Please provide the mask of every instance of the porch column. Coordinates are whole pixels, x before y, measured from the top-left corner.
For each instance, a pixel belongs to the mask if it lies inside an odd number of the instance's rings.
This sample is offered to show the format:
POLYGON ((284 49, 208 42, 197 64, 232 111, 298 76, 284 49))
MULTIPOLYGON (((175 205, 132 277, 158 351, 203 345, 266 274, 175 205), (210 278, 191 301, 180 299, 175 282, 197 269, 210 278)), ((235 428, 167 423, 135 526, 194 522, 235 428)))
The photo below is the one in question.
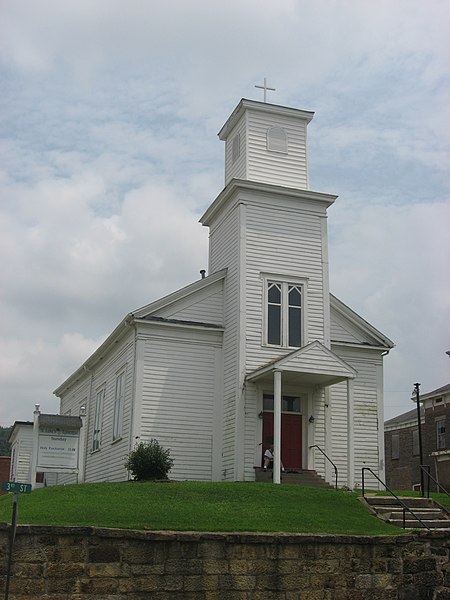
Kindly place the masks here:
POLYGON ((347 485, 353 491, 355 482, 354 471, 355 464, 354 457, 354 406, 353 383, 353 379, 347 379, 347 456, 347 485))
POLYGON ((30 482, 33 490, 36 486, 37 464, 38 460, 39 438, 39 427, 40 405, 36 403, 35 407, 33 425, 33 432, 32 451, 30 469, 30 482))
POLYGON ((281 397, 281 371, 277 370, 274 373, 274 448, 273 475, 273 483, 278 484, 282 483, 280 474, 281 470, 281 406, 282 402, 281 397))

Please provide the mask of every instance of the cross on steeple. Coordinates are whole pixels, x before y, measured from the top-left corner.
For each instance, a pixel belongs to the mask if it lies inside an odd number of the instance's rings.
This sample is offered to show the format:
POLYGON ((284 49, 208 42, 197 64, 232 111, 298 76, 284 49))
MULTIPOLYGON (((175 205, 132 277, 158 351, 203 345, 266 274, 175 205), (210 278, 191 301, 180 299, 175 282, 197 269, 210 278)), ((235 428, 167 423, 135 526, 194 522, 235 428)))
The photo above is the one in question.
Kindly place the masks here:
POLYGON ((275 88, 267 86, 267 82, 265 77, 263 85, 255 85, 256 88, 263 89, 264 91, 264 102, 267 102, 267 91, 275 91, 275 88))

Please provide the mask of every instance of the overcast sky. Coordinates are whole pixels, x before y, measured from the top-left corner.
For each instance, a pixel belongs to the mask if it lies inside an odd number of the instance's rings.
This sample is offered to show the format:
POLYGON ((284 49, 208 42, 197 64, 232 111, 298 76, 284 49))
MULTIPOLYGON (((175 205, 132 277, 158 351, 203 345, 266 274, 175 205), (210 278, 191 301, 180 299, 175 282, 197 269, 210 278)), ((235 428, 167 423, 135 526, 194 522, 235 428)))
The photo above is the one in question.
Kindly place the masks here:
POLYGON ((309 128, 310 188, 340 196, 329 211, 331 291, 397 344, 385 360, 385 419, 414 408, 409 397, 416 380, 424 393, 450 382, 450 289, 449 114, 449 39, 450 3, 446 0, 229 0, 222 2, 207 0, 2 0, 0 7, 0 246, 1 250, 0 331, 0 425, 31 419, 35 402, 46 412, 57 412, 59 404, 52 391, 89 356, 127 313, 199 278, 199 270, 207 267, 207 231, 197 220, 223 187, 223 146, 216 134, 242 97, 262 100, 262 92, 253 87, 265 78, 276 91, 268 93, 272 103, 316 111, 309 128))

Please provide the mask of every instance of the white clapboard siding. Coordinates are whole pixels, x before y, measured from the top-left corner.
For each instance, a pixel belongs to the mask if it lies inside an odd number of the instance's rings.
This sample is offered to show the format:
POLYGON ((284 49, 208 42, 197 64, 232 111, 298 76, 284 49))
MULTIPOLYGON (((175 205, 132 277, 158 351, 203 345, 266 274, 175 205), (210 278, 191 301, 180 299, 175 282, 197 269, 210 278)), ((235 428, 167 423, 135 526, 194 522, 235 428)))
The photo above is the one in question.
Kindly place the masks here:
POLYGON ((11 458, 12 462, 10 475, 12 480, 24 483, 31 483, 31 465, 33 446, 33 425, 19 425, 17 426, 17 433, 12 441, 11 458))
POLYGON ((358 328, 356 324, 352 323, 341 314, 336 311, 332 306, 330 310, 331 330, 331 339, 335 342, 341 342, 357 344, 367 343, 369 344, 373 343, 373 339, 369 335, 358 328))
POLYGON ((234 178, 239 179, 246 179, 247 148, 247 142, 246 121, 245 118, 238 122, 236 126, 230 134, 226 142, 225 151, 225 186, 234 178), (236 136, 239 136, 239 154, 233 162, 233 146, 236 142, 236 136))
POLYGON ((231 210, 221 217, 211 230, 210 239, 210 272, 214 273, 227 267, 227 276, 225 280, 223 297, 224 305, 223 323, 225 327, 223 339, 223 433, 222 470, 224 479, 232 479, 234 475, 234 461, 236 410, 236 396, 238 372, 238 366, 239 314, 238 305, 239 299, 239 253, 240 249, 239 226, 239 213, 240 207, 235 205, 231 210))
POLYGON ((339 482, 346 482, 348 479, 348 454, 347 441, 348 429, 347 406, 347 382, 343 382, 330 387, 330 399, 332 430, 330 433, 332 438, 331 449, 331 458, 336 465, 338 470, 339 482))
POLYGON ((256 203, 247 205, 246 267, 247 271, 247 315, 246 324, 247 346, 247 369, 252 370, 278 354, 275 349, 262 346, 263 312, 263 284, 262 273, 284 276, 290 275, 304 280, 306 288, 303 298, 304 305, 303 310, 305 336, 304 343, 315 340, 324 341, 323 271, 321 215, 300 211, 288 211, 265 204, 256 203))
POLYGON ((214 349, 220 344, 217 334, 202 337, 196 341, 189 337, 157 337, 150 335, 145 341, 141 433, 141 439, 145 441, 156 438, 163 447, 170 449, 174 465, 169 477, 181 480, 212 480, 212 456, 215 397, 215 378, 218 365, 214 349))
POLYGON ((306 121, 284 115, 271 115, 265 112, 254 111, 248 110, 247 115, 247 172, 246 179, 261 182, 303 189, 307 189, 308 185, 306 149, 306 121), (267 148, 267 132, 272 127, 281 127, 287 134, 287 153, 270 151, 267 148))
POLYGON ((156 311, 151 315, 167 318, 204 323, 222 325, 224 320, 224 314, 223 281, 221 280, 207 288, 191 295, 162 309, 156 311))
MULTIPOLYGON (((355 453, 354 457, 355 479, 355 485, 361 485, 361 471, 363 467, 370 467, 378 474, 380 462, 384 457, 380 456, 379 437, 379 427, 383 427, 383 423, 379 423, 379 405, 383 403, 382 391, 378 384, 382 367, 382 361, 381 350, 346 348, 335 346, 332 350, 358 372, 353 384, 354 412, 353 424, 355 453)), ((332 387, 333 431, 339 432, 346 429, 347 413, 346 384, 340 384, 332 387)), ((333 451, 340 458, 347 455, 346 440, 342 440, 338 433, 333 437, 333 451)))
POLYGON ((134 369, 134 333, 130 332, 126 338, 105 356, 103 360, 96 364, 92 373, 91 391, 88 403, 85 479, 87 482, 94 481, 122 481, 127 479, 128 475, 124 465, 125 460, 130 448, 131 422, 131 409, 133 393, 134 369), (122 435, 120 439, 113 441, 113 425, 116 378, 121 371, 125 372, 125 390, 122 423, 122 435), (103 417, 101 427, 101 442, 99 450, 92 451, 96 397, 98 390, 105 388, 105 395, 103 409, 103 417))
MULTIPOLYGON (((324 392, 323 389, 316 389, 312 395, 312 413, 314 417, 314 440, 306 440, 309 446, 313 442, 325 451, 326 445, 325 437, 330 433, 326 431, 325 421, 324 392)), ((326 469, 325 458, 320 451, 314 449, 314 468, 324 479, 326 475, 326 469)), ((305 415, 307 420, 309 416, 305 415)))
POLYGON ((255 474, 254 475, 255 457, 257 452, 261 453, 261 448, 259 445, 262 440, 262 420, 258 418, 258 413, 263 407, 258 408, 258 391, 256 385, 251 383, 247 383, 245 391, 245 428, 244 451, 244 463, 245 467, 244 474, 244 479, 248 481, 254 480, 255 474))
MULTIPOLYGON (((60 401, 60 414, 62 415, 79 416, 81 407, 85 406, 87 415, 89 412, 89 408, 90 404, 89 400, 91 384, 91 374, 87 371, 83 377, 64 394, 60 401)), ((77 475, 59 473, 51 480, 60 485, 75 483, 77 480, 77 475)), ((50 485, 50 479, 46 476, 47 485, 50 485)), ((85 418, 85 425, 86 427, 89 421, 85 418)))

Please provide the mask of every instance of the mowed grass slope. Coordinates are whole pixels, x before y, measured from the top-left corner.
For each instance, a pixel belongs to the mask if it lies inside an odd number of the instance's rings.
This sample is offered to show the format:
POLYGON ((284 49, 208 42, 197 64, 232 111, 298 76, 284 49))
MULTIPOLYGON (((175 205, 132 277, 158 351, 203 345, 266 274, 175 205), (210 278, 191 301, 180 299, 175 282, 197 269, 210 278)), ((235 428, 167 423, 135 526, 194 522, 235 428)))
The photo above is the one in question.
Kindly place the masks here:
MULTIPOLYGON (((357 498, 357 494, 343 491, 327 490, 298 486, 281 486, 257 483, 149 482, 142 483, 124 482, 58 486, 34 490, 31 494, 19 495, 18 524, 82 526, 158 530, 229 532, 233 531, 264 532, 290 532, 367 535, 389 535, 403 533, 398 529, 385 524, 370 514, 357 498)), ((0 522, 11 522, 11 495, 0 497, 0 522)))

